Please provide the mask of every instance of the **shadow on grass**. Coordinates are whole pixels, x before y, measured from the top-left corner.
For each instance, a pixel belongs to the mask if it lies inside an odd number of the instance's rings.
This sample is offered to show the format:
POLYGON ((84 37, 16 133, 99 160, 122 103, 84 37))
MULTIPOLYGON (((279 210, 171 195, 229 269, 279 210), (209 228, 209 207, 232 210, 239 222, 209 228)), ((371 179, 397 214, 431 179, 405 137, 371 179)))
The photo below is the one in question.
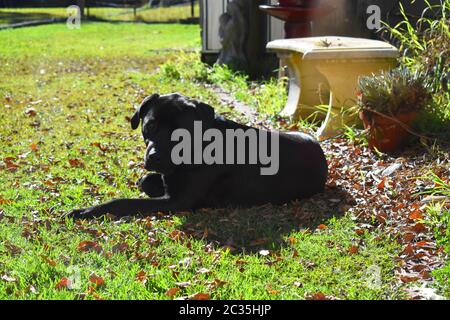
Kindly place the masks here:
POLYGON ((152 24, 198 24, 199 22, 199 18, 195 17, 196 18, 173 19, 163 20, 164 21, 156 20, 147 20, 142 18, 138 18, 134 20, 124 20, 110 19, 102 17, 96 16, 89 16, 86 21, 97 22, 105 22, 115 24, 131 23, 152 24))
POLYGON ((278 250, 292 232, 308 229, 313 230, 319 225, 324 223, 332 217, 342 217, 349 208, 349 204, 354 202, 353 198, 345 191, 337 188, 327 188, 325 192, 308 199, 294 202, 288 205, 280 206, 267 205, 245 209, 203 209, 193 213, 185 214, 185 221, 181 228, 185 233, 193 237, 213 244, 220 247, 229 247, 232 253, 250 253, 257 252, 262 249, 278 250))
POLYGON ((30 21, 48 20, 54 18, 55 18, 55 16, 48 13, 40 12, 27 13, 15 12, 8 12, 0 11, 0 25, 5 24, 5 25, 12 24, 20 23, 30 21))
MULTIPOLYGON (((64 19, 65 17, 58 16, 43 12, 24 13, 20 12, 6 12, 0 10, 0 25, 12 25, 22 23, 42 21, 48 21, 52 19, 64 19)), ((110 19, 102 17, 94 16, 90 16, 83 22, 104 22, 116 24, 129 23, 154 24, 199 24, 199 17, 190 18, 176 19, 171 19, 164 21, 159 21, 147 20, 142 18, 138 18, 134 20, 122 20, 110 19)), ((59 20, 54 22, 60 22, 59 20)))

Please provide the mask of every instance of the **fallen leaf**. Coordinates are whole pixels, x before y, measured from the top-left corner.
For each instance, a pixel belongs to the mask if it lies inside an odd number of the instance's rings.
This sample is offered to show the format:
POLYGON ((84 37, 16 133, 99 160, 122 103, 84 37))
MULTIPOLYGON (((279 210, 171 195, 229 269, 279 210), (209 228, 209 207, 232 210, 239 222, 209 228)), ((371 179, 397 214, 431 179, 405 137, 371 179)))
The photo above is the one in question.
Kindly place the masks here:
POLYGON ((179 288, 170 288, 172 289, 168 289, 166 292, 166 294, 168 297, 172 297, 176 295, 181 289, 179 288))
POLYGON ((210 295, 208 294, 202 293, 198 293, 191 296, 192 301, 193 300, 210 300, 210 295))
POLYGON ((104 286, 105 284, 105 282, 103 278, 94 274, 91 274, 89 278, 89 280, 90 282, 95 284, 97 287, 104 286))
POLYGON ((117 244, 112 247, 112 252, 114 253, 123 252, 129 249, 129 245, 126 243, 119 243, 121 244, 117 244))
POLYGON ((19 167, 20 166, 16 164, 11 162, 6 162, 6 166, 7 170, 12 172, 17 171, 17 170, 19 167))
POLYGON ((430 242, 424 241, 420 241, 415 244, 417 248, 418 247, 428 247, 432 246, 430 242))
POLYGON ((34 143, 33 142, 30 146, 30 149, 33 151, 37 151, 39 149, 37 145, 34 143))
POLYGON ((211 272, 209 269, 205 268, 202 268, 198 270, 197 273, 203 274, 207 274, 211 272))
POLYGON ((90 241, 83 241, 78 244, 77 250, 83 252, 93 251, 100 252, 102 251, 102 247, 96 242, 90 241))
POLYGON ((173 230, 168 234, 171 239, 175 241, 179 241, 183 239, 185 237, 185 233, 179 230, 173 230))
POLYGON ((191 286, 191 282, 189 281, 185 281, 187 282, 177 282, 175 283, 178 287, 183 288, 185 288, 191 286))
POLYGON ((414 255, 414 249, 412 245, 410 244, 408 244, 402 252, 402 256, 403 255, 411 256, 414 255))
POLYGON ((6 275, 2 275, 1 279, 6 282, 16 282, 16 279, 13 277, 9 276, 5 274, 6 275))
POLYGON ((218 279, 215 279, 214 282, 216 286, 216 287, 220 287, 224 285, 228 284, 228 282, 218 279))
POLYGON ((13 203, 13 201, 11 200, 4 199, 0 197, 0 205, 8 205, 13 203))
POLYGON ((408 283, 415 282, 419 280, 419 277, 413 276, 409 276, 403 275, 405 276, 401 276, 400 279, 403 283, 408 283))
POLYGON ((142 270, 138 272, 135 278, 136 280, 141 282, 144 283, 147 281, 146 273, 142 270))
POLYGON ((296 242, 296 238, 292 237, 289 237, 288 240, 291 245, 294 245, 296 242))
POLYGON ((29 117, 33 117, 37 115, 36 109, 32 107, 29 108, 28 107, 25 111, 25 114, 29 116, 29 117))
POLYGON ((376 218, 380 224, 385 224, 388 217, 389 216, 385 213, 379 213, 375 216, 376 218))
POLYGON ((326 295, 321 292, 316 293, 311 295, 306 295, 306 297, 304 297, 308 300, 329 300, 326 295))
POLYGON ((414 225, 411 229, 417 233, 421 233, 427 230, 424 224, 420 223, 418 223, 414 225))
POLYGON ((23 250, 23 249, 13 244, 8 241, 5 241, 4 243, 4 247, 13 255, 17 255, 21 253, 23 250))
POLYGON ((403 237, 403 242, 405 243, 409 243, 413 241, 414 240, 416 236, 415 234, 411 232, 406 232, 408 233, 403 234, 402 239, 403 237))
POLYGON ((82 168, 86 167, 85 166, 83 162, 81 160, 77 159, 69 159, 68 161, 71 167, 82 168))
POLYGON ((53 267, 56 266, 56 261, 53 260, 45 256, 41 256, 49 265, 53 267))
POLYGON ((275 290, 273 289, 271 284, 269 284, 266 289, 268 293, 272 295, 276 295, 280 294, 280 291, 279 290, 275 290))
POLYGON ((385 188, 386 182, 386 177, 383 177, 381 181, 377 186, 377 189, 382 190, 385 188))
POLYGON ((89 145, 94 146, 98 148, 103 152, 105 152, 109 150, 108 147, 103 145, 99 142, 94 142, 89 145))
POLYGON ((356 254, 360 251, 359 250, 358 246, 352 246, 348 248, 348 253, 351 254, 356 254))
POLYGON ((409 219, 414 220, 423 220, 423 218, 424 218, 421 210, 419 209, 414 210, 409 216, 409 219))
POLYGON ((58 290, 66 289, 70 289, 71 285, 71 283, 70 279, 64 277, 56 284, 55 288, 58 290))

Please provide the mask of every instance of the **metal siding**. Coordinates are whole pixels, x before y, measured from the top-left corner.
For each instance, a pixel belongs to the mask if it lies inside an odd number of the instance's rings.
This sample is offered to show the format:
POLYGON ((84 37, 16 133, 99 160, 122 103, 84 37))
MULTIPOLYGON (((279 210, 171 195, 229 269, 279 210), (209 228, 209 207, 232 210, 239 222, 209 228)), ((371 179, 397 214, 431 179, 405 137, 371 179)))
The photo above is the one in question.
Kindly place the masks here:
MULTIPOLYGON (((268 34, 268 41, 270 41, 284 38, 284 22, 280 20, 273 17, 269 17, 270 25, 270 31, 268 34)), ((278 0, 272 0, 268 1, 273 5, 278 4, 278 0)))
MULTIPOLYGON (((201 2, 203 18, 202 19, 202 31, 203 29, 202 38, 202 48, 203 52, 216 52, 220 51, 221 47, 219 36, 219 18, 226 10, 227 4, 233 0, 200 0, 201 2)), ((267 37, 268 41, 284 38, 284 25, 282 21, 271 17, 268 17, 267 37)), ((271 4, 276 4, 278 0, 270 0, 271 4)))

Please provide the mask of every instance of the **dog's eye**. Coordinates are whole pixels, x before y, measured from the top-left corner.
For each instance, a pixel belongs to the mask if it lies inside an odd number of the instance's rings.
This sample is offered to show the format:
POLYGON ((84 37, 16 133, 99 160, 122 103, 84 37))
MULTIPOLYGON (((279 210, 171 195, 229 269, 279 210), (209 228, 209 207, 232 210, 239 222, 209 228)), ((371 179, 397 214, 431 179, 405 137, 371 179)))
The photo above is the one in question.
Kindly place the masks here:
POLYGON ((146 131, 150 133, 156 131, 157 127, 157 124, 155 123, 148 123, 146 126, 146 131))

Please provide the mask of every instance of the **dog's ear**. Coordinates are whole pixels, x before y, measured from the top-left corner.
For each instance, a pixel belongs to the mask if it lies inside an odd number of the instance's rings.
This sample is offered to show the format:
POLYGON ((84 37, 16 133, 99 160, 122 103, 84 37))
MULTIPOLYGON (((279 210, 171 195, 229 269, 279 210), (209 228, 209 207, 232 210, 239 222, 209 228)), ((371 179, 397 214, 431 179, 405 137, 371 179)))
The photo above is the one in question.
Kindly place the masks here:
POLYGON ((209 105, 202 102, 195 101, 196 110, 200 117, 202 121, 206 122, 206 124, 212 124, 215 118, 215 112, 213 108, 209 105))
POLYGON ((153 94, 150 96, 148 96, 144 99, 139 107, 131 119, 131 126, 133 130, 137 129, 139 126, 140 120, 144 117, 152 103, 153 103, 159 98, 159 94, 153 94))

